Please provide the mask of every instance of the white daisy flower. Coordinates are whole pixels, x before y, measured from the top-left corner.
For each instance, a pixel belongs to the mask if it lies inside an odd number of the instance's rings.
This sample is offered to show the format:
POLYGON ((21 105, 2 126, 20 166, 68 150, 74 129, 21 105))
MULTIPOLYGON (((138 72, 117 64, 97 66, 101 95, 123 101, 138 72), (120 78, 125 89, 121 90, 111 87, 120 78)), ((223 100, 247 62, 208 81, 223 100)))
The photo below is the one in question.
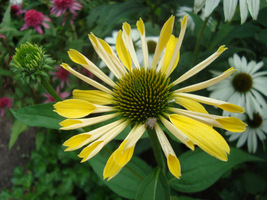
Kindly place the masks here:
MULTIPOLYGON (((193 12, 193 8, 186 6, 181 6, 177 9, 176 16, 179 18, 183 18, 183 16, 191 12, 193 12)), ((191 31, 194 31, 195 27, 195 23, 193 19, 190 15, 188 15, 188 19, 187 26, 191 31)))
POLYGON ((195 0, 194 3, 194 12, 197 13, 204 7, 204 16, 205 18, 209 16, 218 5, 220 2, 220 0, 195 0))
MULTIPOLYGON (((260 0, 239 0, 240 7, 240 11, 241 23, 242 24, 246 21, 248 14, 248 10, 254 20, 256 20, 259 12, 260 4, 260 0)), ((224 0, 223 2, 225 21, 231 21, 235 12, 238 2, 238 0, 224 0)))
MULTIPOLYGON (((264 97, 267 97, 267 89, 266 91, 267 83, 267 71, 258 71, 263 67, 263 62, 259 62, 251 61, 248 63, 245 57, 240 58, 236 53, 232 58, 229 58, 229 62, 230 66, 236 68, 237 72, 233 75, 222 81, 216 85, 209 87, 208 90, 212 91, 210 97, 228 101, 237 105, 245 107, 246 114, 252 119, 254 113, 258 113, 263 116, 262 109, 267 107, 266 101, 265 101, 264 97)), ((230 113, 224 112, 224 115, 228 115, 230 113)), ((212 73, 216 74, 219 72, 214 72, 212 73)))
POLYGON ((265 108, 262 115, 261 115, 257 113, 254 113, 252 119, 248 118, 248 116, 243 114, 239 114, 239 115, 235 117, 238 117, 244 121, 248 125, 246 131, 242 133, 235 133, 228 131, 226 131, 226 135, 230 136, 228 141, 233 141, 238 140, 237 143, 237 147, 239 148, 245 144, 247 141, 247 147, 249 152, 255 153, 257 149, 258 141, 258 137, 262 142, 266 139, 267 129, 267 111, 265 108))

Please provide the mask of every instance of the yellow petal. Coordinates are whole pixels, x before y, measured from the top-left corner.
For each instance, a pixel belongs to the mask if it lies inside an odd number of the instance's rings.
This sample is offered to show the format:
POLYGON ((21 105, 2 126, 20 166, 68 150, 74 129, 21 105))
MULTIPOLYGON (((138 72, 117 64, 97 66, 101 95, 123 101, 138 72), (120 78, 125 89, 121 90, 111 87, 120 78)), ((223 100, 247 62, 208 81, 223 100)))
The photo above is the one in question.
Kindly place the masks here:
POLYGON ((112 51, 111 47, 107 44, 108 43, 103 40, 99 38, 98 39, 98 40, 101 44, 106 52, 111 55, 112 55, 112 51))
POLYGON ((68 52, 68 54, 71 60, 76 63, 83 65, 87 65, 88 64, 86 60, 83 55, 76 50, 72 49, 71 48, 68 52))
POLYGON ((174 16, 171 16, 165 23, 161 31, 159 38, 158 44, 157 44, 155 52, 151 66, 151 69, 155 69, 156 66, 160 58, 161 54, 163 50, 166 46, 171 36, 173 28, 174 22, 174 16))
POLYGON ((221 101, 216 99, 205 97, 198 95, 191 94, 187 93, 175 93, 173 94, 177 97, 181 97, 196 101, 202 103, 209 105, 215 106, 220 108, 226 111, 231 112, 242 113, 244 112, 244 108, 241 107, 234 104, 229 103, 224 101, 221 101))
POLYGON ((75 89, 73 92, 73 98, 75 99, 79 99, 88 101, 93 104, 104 105, 110 104, 112 103, 112 99, 113 97, 111 95, 101 91, 97 90, 81 90, 75 89))
POLYGON ((126 35, 130 36, 131 30, 131 26, 126 22, 124 22, 123 25, 123 30, 128 34, 126 35))
POLYGON ((209 154, 223 161, 227 161, 227 153, 229 153, 230 149, 228 145, 224 139, 219 133, 209 126, 205 124, 184 116, 175 114, 171 114, 173 115, 170 115, 170 119, 173 124, 185 134, 195 143, 202 149, 209 154))
POLYGON ((208 113, 204 107, 199 103, 196 101, 189 99, 181 97, 175 97, 174 100, 175 98, 175 103, 179 104, 188 110, 202 113, 208 113))
POLYGON ((84 117, 88 115, 93 112, 96 108, 94 105, 86 101, 77 99, 68 99, 63 101, 62 101, 55 104, 54 105, 55 110, 54 111, 58 113, 60 115, 67 118, 79 118, 84 117))
POLYGON ((180 163, 177 157, 172 155, 173 154, 169 154, 167 159, 167 163, 169 170, 175 177, 179 179, 181 175, 181 170, 180 163))
POLYGON ((65 149, 65 151, 70 151, 75 150, 87 144, 88 143, 86 143, 89 138, 90 140, 91 135, 83 133, 81 134, 79 134, 72 137, 63 143, 64 147, 65 146, 69 148, 65 149))
POLYGON ((171 37, 172 32, 174 23, 174 18, 175 20, 174 16, 171 16, 165 23, 163 27, 162 28, 159 39, 159 50, 162 51, 165 47, 168 42, 170 37, 171 37))
POLYGON ((232 132, 242 132, 246 130, 246 127, 247 125, 239 119, 234 117, 229 117, 225 118, 220 118, 215 120, 222 125, 224 129, 225 129, 232 132))
POLYGON ((122 168, 123 167, 121 167, 118 165, 116 163, 114 159, 114 152, 109 158, 106 165, 105 166, 104 170, 103 171, 103 177, 104 179, 108 178, 108 181, 112 178, 119 173, 122 168))
MULTIPOLYGON (((175 38, 174 34, 173 36, 172 34, 167 44, 166 50, 163 58, 163 64, 161 68, 162 73, 167 73, 169 64, 170 62, 175 48, 178 38, 175 38)), ((176 66, 178 62, 179 58, 179 53, 178 56, 176 59, 175 65, 174 66, 176 66)), ((172 65, 172 67, 171 72, 174 68, 172 65)))
POLYGON ((82 124, 82 121, 75 119, 67 119, 59 123, 60 126, 65 127, 66 127, 78 124, 82 124))
POLYGON ((90 144, 90 145, 84 148, 78 156, 78 157, 83 158, 81 162, 84 162, 88 160, 101 150, 103 146, 103 141, 97 141, 90 144))
POLYGON ((126 67, 129 70, 131 70, 131 65, 132 63, 130 55, 122 39, 122 33, 121 29, 118 33, 116 40, 116 47, 117 53, 121 61, 126 67))
POLYGON ((140 18, 137 22, 136 24, 137 28, 141 35, 143 35, 145 32, 145 27, 142 19, 140 18))

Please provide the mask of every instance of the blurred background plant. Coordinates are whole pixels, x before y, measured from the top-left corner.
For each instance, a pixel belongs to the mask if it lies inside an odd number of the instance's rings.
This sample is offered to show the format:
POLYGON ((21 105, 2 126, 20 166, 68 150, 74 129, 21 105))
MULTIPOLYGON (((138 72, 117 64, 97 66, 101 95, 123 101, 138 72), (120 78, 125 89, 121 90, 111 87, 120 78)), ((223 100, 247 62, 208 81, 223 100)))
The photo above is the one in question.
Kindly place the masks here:
MULTIPOLYGON (((5 188, 2 184, 0 199, 144 199, 157 190, 156 199, 164 199, 165 195, 175 199, 267 199, 266 143, 267 123, 266 115, 267 77, 267 1, 261 0, 197 0, 193 1, 133 0, 128 1, 92 0, 11 0, 1 3, 0 9, 1 22, 0 29, 0 106, 2 118, 11 118, 12 130, 8 134, 10 138, 8 146, 12 149, 29 125, 38 127, 35 132, 35 148, 31 153, 27 166, 16 166, 12 180, 12 187, 5 188), (115 46, 116 34, 121 28, 121 24, 126 21, 134 27, 140 16, 145 23, 149 53, 154 52, 160 29, 165 21, 172 15, 176 16, 174 34, 178 36, 180 27, 178 19, 189 14, 188 27, 181 50, 180 62, 171 77, 178 77, 211 54, 221 45, 225 44, 229 49, 198 76, 188 80, 186 84, 202 81, 230 67, 238 68, 238 73, 248 74, 252 82, 250 87, 234 98, 232 102, 247 107, 248 113, 238 117, 246 121, 249 129, 243 134, 219 132, 230 142, 231 152, 228 162, 224 163, 204 154, 200 151, 190 152, 184 147, 176 143, 172 145, 182 165, 182 176, 179 181, 168 175, 166 181, 151 168, 156 166, 147 137, 137 144, 134 158, 120 174, 110 182, 102 181, 102 171, 109 154, 118 145, 115 141, 97 157, 84 164, 80 164, 75 153, 64 153, 63 142, 73 134, 71 131, 58 131, 59 123, 62 119, 52 112, 52 102, 56 100, 42 88, 36 79, 26 80, 21 78, 21 74, 11 68, 11 63, 15 63, 13 56, 18 48, 27 42, 40 47, 56 62, 46 67, 46 79, 62 99, 68 98, 74 88, 88 89, 86 84, 72 76, 65 70, 59 67, 60 62, 69 62, 67 51, 71 48, 81 52, 111 77, 108 70, 98 57, 88 39, 88 35, 91 31, 97 36, 106 40, 111 46, 115 46), (130 173, 138 171, 138 178, 130 173), (148 186, 144 192, 144 185, 148 186), (153 183, 159 183, 156 187, 153 183)), ((227 84, 211 88, 212 93, 206 89, 200 93, 219 99, 231 98, 233 94, 234 82, 230 80, 227 84)), ((75 69, 91 78, 96 79, 91 72, 76 65, 72 65, 75 69)), ((137 53, 141 49, 139 37, 132 32, 137 53)), ((208 111, 217 114, 221 112, 212 107, 207 107, 208 111)), ((137 57, 142 64, 142 57, 137 57)), ((6 153, 1 150, 0 154, 6 153)), ((234 79, 235 74, 230 77, 234 79)), ((125 137, 121 136, 117 140, 125 137)))

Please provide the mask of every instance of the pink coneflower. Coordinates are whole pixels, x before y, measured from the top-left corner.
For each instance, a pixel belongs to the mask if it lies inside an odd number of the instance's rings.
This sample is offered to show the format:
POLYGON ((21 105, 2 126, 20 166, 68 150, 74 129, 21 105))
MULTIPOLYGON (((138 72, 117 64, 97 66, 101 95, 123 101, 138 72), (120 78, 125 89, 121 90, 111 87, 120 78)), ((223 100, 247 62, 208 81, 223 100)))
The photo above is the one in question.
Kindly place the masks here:
POLYGON ((25 10, 21 10, 22 6, 22 4, 18 5, 20 4, 12 4, 11 7, 11 15, 17 15, 20 19, 21 15, 20 17, 21 14, 27 12, 25 10))
POLYGON ((3 118, 4 114, 4 110, 7 106, 8 109, 11 109, 12 101, 10 98, 6 97, 2 97, 1 99, 0 97, 0 103, 1 115, 3 118))
POLYGON ((43 29, 42 31, 41 25, 45 28, 50 28, 49 25, 46 24, 45 21, 50 22, 52 21, 42 13, 35 10, 36 9, 31 9, 26 12, 24 18, 25 19, 25 23, 24 24, 20 30, 24 30, 30 27, 34 28, 39 34, 43 34, 43 29))
MULTIPOLYGON (((68 97, 69 95, 70 97, 70 93, 68 92, 64 92, 60 93, 60 90, 58 86, 56 89, 57 94, 61 97, 59 98, 62 98, 62 100, 68 97)), ((46 101, 43 102, 46 103, 55 102, 54 98, 49 94, 43 93, 43 97, 44 96, 47 98, 46 101)))
POLYGON ((53 81, 58 80, 59 78, 60 82, 60 88, 63 88, 66 83, 69 87, 70 85, 68 80, 70 73, 68 71, 63 68, 59 66, 55 66, 55 69, 58 71, 49 73, 55 76, 54 78, 53 76, 53 81))
POLYGON ((0 33, 0 38, 6 39, 6 36, 0 33))
MULTIPOLYGON (((80 3, 75 0, 52 0, 51 2, 53 5, 51 9, 51 15, 54 14, 58 17, 61 15, 65 14, 68 9, 72 14, 73 15, 71 21, 69 22, 73 23, 73 21, 77 15, 76 11, 79 10, 81 10, 82 6, 81 3, 80 3)), ((65 15, 63 22, 63 26, 64 25, 66 17, 65 15)))

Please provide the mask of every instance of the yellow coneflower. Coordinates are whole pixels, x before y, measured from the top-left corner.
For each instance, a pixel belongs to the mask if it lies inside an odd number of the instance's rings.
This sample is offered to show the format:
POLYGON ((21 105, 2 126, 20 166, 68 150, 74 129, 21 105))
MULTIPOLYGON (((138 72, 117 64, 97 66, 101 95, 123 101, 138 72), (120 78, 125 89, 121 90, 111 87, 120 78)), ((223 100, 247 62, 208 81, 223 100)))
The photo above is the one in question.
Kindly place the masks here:
POLYGON ((196 144, 209 154, 221 160, 226 161, 230 148, 222 136, 212 128, 213 126, 236 132, 244 131, 246 125, 238 118, 210 115, 200 103, 212 105, 228 111, 242 113, 244 108, 229 103, 189 93, 206 88, 226 78, 236 70, 231 68, 215 78, 190 86, 177 89, 177 85, 196 74, 207 66, 227 49, 222 45, 216 52, 171 83, 169 76, 178 64, 180 49, 186 28, 187 15, 181 21, 181 30, 178 38, 171 34, 174 23, 174 16, 171 16, 164 25, 161 31, 151 66, 148 66, 148 50, 146 41, 145 28, 142 18, 137 21, 137 27, 141 38, 144 63, 139 63, 135 51, 131 36, 131 26, 125 22, 118 34, 116 42, 116 54, 104 40, 98 38, 92 33, 88 36, 95 50, 118 80, 114 82, 87 58, 76 50, 70 49, 68 53, 71 60, 89 70, 107 85, 107 87, 77 72, 67 64, 63 63, 61 66, 98 90, 73 90, 73 98, 59 102, 54 105, 56 111, 59 115, 68 118, 60 123, 62 130, 77 129, 113 119, 112 122, 88 132, 79 134, 72 137, 63 144, 67 147, 66 151, 71 151, 85 146, 78 156, 85 162, 95 155, 108 143, 124 130, 129 124, 132 128, 128 135, 118 148, 112 154, 108 160, 103 173, 104 179, 114 177, 130 160, 133 154, 136 143, 147 129, 153 129, 167 159, 167 164, 170 171, 175 177, 179 178, 181 174, 179 161, 167 138, 161 128, 160 123, 164 126, 177 138, 192 150, 196 144), (85 117, 92 113, 103 113, 95 117, 85 117))

